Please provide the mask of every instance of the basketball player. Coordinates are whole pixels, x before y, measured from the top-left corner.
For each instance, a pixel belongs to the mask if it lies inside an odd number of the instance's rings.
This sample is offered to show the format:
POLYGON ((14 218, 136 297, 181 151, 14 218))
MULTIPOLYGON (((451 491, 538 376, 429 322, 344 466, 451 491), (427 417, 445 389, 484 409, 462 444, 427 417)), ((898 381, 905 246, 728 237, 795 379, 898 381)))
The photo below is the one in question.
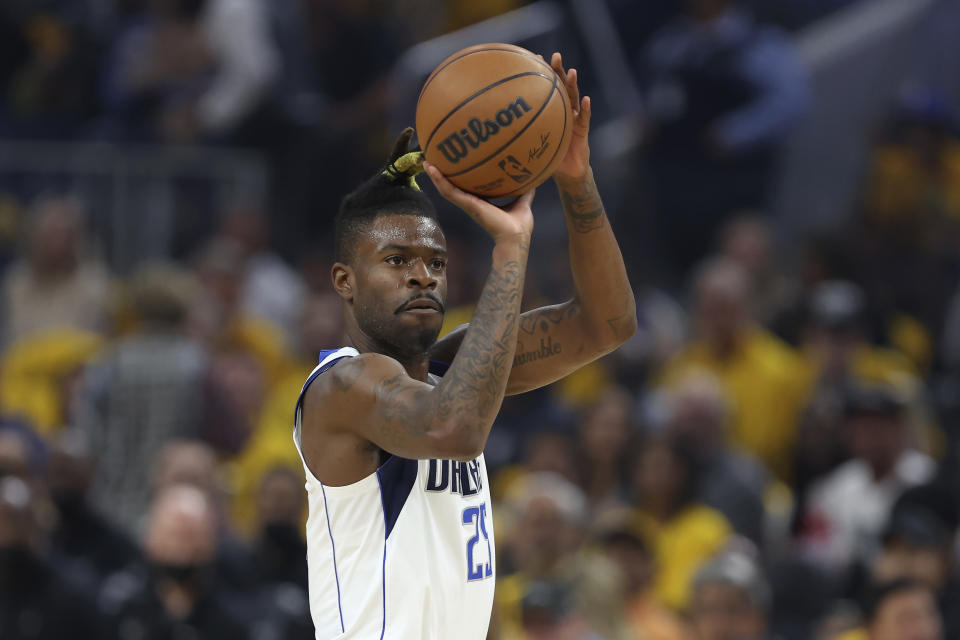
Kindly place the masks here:
POLYGON ((489 482, 483 456, 484 445, 504 397, 546 385, 609 352, 632 335, 636 327, 635 306, 620 251, 597 192, 589 162, 588 134, 591 110, 589 97, 580 101, 575 69, 565 73, 559 53, 551 62, 564 81, 575 109, 575 125, 569 150, 554 174, 565 212, 576 295, 570 302, 519 313, 533 221, 531 191, 503 209, 452 186, 433 165, 423 164, 440 193, 472 217, 494 240, 489 274, 471 322, 437 342, 444 313, 446 250, 432 205, 410 178, 396 170, 413 131, 399 139, 390 168, 344 198, 336 223, 333 287, 342 298, 346 333, 343 348, 321 352, 319 366, 309 375, 297 405, 294 438, 303 458, 309 502, 307 530, 310 603, 317 638, 476 640, 485 639, 492 608, 496 567, 489 482))

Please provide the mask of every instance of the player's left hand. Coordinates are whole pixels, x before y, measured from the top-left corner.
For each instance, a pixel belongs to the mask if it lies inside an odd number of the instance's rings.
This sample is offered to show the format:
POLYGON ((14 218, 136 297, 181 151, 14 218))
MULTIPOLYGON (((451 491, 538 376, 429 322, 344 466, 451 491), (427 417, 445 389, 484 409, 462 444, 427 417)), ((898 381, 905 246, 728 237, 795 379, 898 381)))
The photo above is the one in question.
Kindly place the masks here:
POLYGON ((564 70, 561 53, 557 52, 552 55, 551 65, 559 76, 564 82, 574 114, 574 118, 571 141, 565 156, 558 165, 554 173, 554 180, 573 179, 583 179, 590 170, 588 137, 591 114, 591 103, 588 95, 581 98, 578 86, 576 69, 564 70))

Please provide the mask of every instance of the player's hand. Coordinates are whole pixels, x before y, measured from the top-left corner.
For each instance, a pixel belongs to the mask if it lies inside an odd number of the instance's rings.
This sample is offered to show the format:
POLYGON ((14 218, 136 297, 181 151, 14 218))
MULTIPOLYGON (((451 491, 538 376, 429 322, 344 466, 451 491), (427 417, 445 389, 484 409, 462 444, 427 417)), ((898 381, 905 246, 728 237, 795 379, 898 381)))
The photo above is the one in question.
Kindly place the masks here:
POLYGON ((533 227, 533 217, 531 207, 535 190, 530 190, 505 207, 501 208, 477 196, 459 189, 443 176, 435 166, 425 160, 423 164, 425 171, 442 196, 465 212, 490 234, 495 242, 510 241, 517 241, 528 247, 533 227))
POLYGON ((559 76, 564 82, 574 114, 574 120, 571 133, 572 137, 566 155, 558 165, 553 175, 556 180, 584 178, 590 170, 588 138, 591 114, 591 105, 590 98, 586 96, 581 98, 578 86, 576 69, 564 70, 562 56, 559 52, 552 54, 551 65, 559 76))

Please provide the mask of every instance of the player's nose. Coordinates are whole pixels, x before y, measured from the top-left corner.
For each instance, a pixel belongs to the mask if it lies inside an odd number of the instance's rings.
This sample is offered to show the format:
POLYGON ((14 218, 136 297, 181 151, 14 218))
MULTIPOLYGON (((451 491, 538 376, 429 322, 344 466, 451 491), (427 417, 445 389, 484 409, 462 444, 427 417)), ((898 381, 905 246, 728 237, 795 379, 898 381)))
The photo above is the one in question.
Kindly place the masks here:
POLYGON ((436 288, 438 284, 438 280, 431 272, 424 261, 420 260, 414 260, 407 274, 406 279, 406 283, 409 288, 420 288, 432 290, 436 288))

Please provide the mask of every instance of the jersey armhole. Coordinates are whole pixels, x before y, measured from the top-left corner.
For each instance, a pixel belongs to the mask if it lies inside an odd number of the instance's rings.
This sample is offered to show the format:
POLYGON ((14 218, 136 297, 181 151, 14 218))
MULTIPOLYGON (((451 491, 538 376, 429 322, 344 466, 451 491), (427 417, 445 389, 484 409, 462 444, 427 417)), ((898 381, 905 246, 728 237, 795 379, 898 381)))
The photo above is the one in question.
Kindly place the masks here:
POLYGON ((321 351, 319 364, 312 370, 304 384, 298 397, 295 408, 293 431, 293 441, 305 469, 315 481, 320 482, 312 472, 306 462, 301 446, 302 434, 302 412, 303 400, 309 387, 316 379, 320 375, 344 358, 358 356, 359 352, 351 347, 345 347, 335 350, 321 351))

